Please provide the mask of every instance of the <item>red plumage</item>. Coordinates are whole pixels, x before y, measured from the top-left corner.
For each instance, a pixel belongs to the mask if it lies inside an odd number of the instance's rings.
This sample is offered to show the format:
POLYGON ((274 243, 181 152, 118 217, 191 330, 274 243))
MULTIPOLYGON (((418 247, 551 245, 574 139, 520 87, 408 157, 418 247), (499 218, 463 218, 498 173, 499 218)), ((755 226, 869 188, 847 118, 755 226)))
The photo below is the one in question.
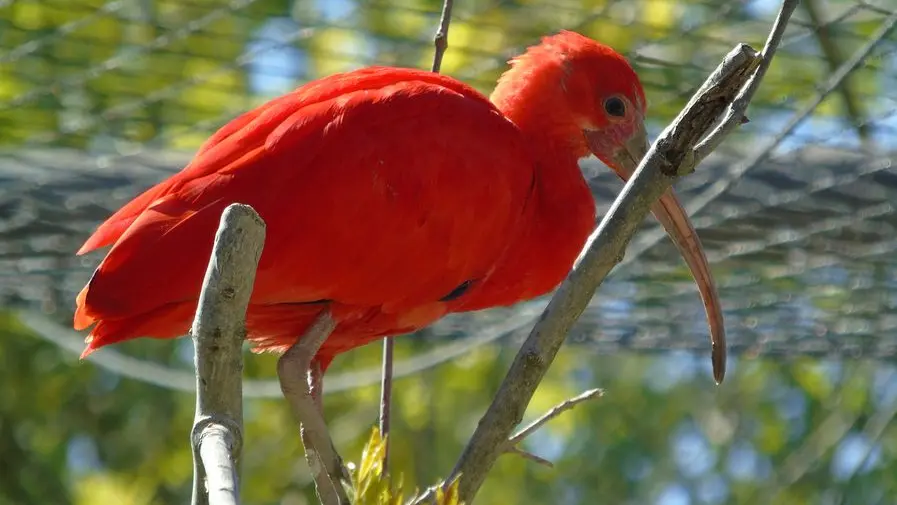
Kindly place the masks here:
POLYGON ((110 217, 83 246, 79 253, 114 244, 79 298, 74 324, 79 330, 95 323, 89 348, 139 336, 176 337, 188 330, 221 211, 232 202, 251 204, 267 223, 267 236, 248 315, 249 336, 264 346, 289 346, 324 305, 317 300, 332 300, 336 315, 345 321, 338 333, 352 333, 353 346, 342 343, 336 334, 324 349, 353 347, 359 332, 372 338, 425 325, 446 312, 438 301, 466 280, 485 278, 513 235, 527 219, 525 203, 532 191, 535 166, 516 128, 480 93, 447 77, 415 70, 371 68, 315 82, 238 118, 214 135, 185 169, 141 195, 110 217))
POLYGON ((106 344, 143 336, 170 338, 185 334, 191 323, 221 212, 231 203, 250 204, 267 223, 266 239, 247 315, 248 338, 260 348, 284 349, 292 345, 321 311, 330 307, 339 325, 317 354, 325 366, 334 355, 383 336, 413 331, 450 312, 510 304, 549 292, 564 278, 594 224, 595 207, 576 160, 593 152, 627 177, 616 161, 629 140, 643 134, 644 94, 635 74, 622 57, 605 46, 570 31, 546 39, 514 62, 490 100, 469 86, 446 76, 417 70, 373 67, 319 79, 238 117, 212 135, 186 168, 132 200, 101 225, 78 253, 113 246, 77 299, 74 328, 91 330, 85 354, 106 344), (610 116, 604 104, 608 96, 625 100, 626 116, 610 116))

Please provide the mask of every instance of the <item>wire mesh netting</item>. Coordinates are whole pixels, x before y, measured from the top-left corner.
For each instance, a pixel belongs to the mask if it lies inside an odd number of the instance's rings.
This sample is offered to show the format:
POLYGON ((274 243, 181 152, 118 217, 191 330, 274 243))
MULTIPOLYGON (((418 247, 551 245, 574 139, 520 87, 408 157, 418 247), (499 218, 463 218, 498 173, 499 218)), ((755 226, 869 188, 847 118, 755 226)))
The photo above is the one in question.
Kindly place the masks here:
MULTIPOLYGON (((127 0, 0 0, 0 305, 45 310, 67 324, 73 299, 100 257, 74 258, 73 253, 98 223, 128 199, 182 167, 204 139, 236 114, 313 78, 374 63, 428 68, 440 1, 127 0)), ((677 189, 697 226, 721 290, 732 351, 752 354, 897 356, 897 234, 897 171, 893 166, 897 136, 897 10, 886 2, 804 0, 749 114, 751 120, 677 189)), ((549 2, 484 0, 457 3, 443 71, 488 92, 511 56, 559 27, 576 30, 614 46, 630 58, 642 78, 649 98, 649 129, 656 136, 726 52, 741 40, 759 48, 780 3, 774 1, 554 0, 549 2)), ((683 261, 652 219, 631 244, 624 262, 603 286, 572 338, 607 350, 707 349, 704 310, 683 261)), ((437 334, 470 334, 488 321, 526 312, 526 305, 489 313, 453 317, 434 328, 437 334)), ((595 160, 583 162, 602 213, 623 185, 595 160)), ((522 329, 533 317, 518 317, 522 329)))

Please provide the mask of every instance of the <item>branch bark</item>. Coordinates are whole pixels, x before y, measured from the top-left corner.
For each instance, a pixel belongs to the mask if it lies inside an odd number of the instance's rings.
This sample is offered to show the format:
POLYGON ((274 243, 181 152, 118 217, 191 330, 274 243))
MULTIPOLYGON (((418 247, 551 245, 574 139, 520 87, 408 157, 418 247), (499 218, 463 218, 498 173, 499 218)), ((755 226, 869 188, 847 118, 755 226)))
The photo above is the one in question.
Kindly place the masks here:
MULTIPOLYGON (((470 505, 492 465, 505 450, 512 430, 520 423, 527 406, 572 326, 585 309, 600 284, 613 267, 622 260, 627 245, 654 203, 678 177, 692 172, 700 161, 744 120, 743 110, 763 76, 775 52, 789 18, 799 2, 795 0, 785 0, 761 55, 743 43, 731 51, 705 82, 672 124, 657 139, 634 174, 588 241, 585 251, 558 290, 519 351, 494 400, 481 420, 447 481, 460 477, 459 500, 470 505), (737 100, 741 105, 733 107, 737 100)), ((432 499, 432 490, 415 501, 421 503, 432 499)))
POLYGON ((245 317, 265 237, 265 224, 250 206, 233 203, 223 212, 198 303, 198 309, 190 332, 195 345, 196 387, 196 412, 191 437, 194 464, 193 505, 236 505, 239 501, 239 460, 242 443, 242 346, 245 335, 245 317))
POLYGON ((693 171, 695 164, 694 147, 725 109, 756 66, 755 52, 743 44, 731 52, 672 126, 668 128, 654 144, 597 229, 589 239, 586 251, 567 279, 562 284, 518 353, 492 404, 482 419, 449 478, 451 480, 460 475, 460 499, 470 504, 494 462, 501 453, 511 432, 521 421, 528 404, 572 326, 587 306, 597 288, 613 267, 622 259, 626 246, 652 205, 671 185, 678 176, 693 171))

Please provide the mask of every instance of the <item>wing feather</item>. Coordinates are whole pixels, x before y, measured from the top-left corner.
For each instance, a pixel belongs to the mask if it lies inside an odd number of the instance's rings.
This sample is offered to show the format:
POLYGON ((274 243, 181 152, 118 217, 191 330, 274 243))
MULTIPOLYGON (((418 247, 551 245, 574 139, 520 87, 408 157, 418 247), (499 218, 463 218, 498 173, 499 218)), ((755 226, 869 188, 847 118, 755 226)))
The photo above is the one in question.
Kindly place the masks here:
POLYGON ((112 248, 78 298, 76 327, 84 328, 97 321, 130 318, 170 304, 196 300, 221 212, 230 202, 252 204, 269 227, 251 302, 257 304, 301 303, 323 299, 400 311, 437 300, 467 280, 485 276, 524 221, 524 209, 533 178, 533 164, 518 130, 478 92, 450 78, 416 70, 367 69, 316 82, 239 117, 214 135, 184 170, 144 193, 110 217, 85 244, 81 252, 112 244, 112 248))

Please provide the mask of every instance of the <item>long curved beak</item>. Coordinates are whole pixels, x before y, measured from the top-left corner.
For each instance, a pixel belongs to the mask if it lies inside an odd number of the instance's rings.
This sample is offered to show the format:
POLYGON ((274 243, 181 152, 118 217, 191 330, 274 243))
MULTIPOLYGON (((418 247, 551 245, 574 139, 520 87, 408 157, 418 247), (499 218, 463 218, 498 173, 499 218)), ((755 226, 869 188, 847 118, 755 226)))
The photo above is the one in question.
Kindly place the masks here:
MULTIPOLYGON (((652 207, 652 212, 671 238, 685 260, 699 289, 709 324, 714 378, 718 385, 724 379, 726 364, 726 348, 724 319, 714 280, 701 242, 686 212, 677 198, 674 191, 670 187, 652 207)), ((643 123, 637 132, 632 136, 609 164, 624 181, 628 181, 649 148, 646 132, 643 123)))

